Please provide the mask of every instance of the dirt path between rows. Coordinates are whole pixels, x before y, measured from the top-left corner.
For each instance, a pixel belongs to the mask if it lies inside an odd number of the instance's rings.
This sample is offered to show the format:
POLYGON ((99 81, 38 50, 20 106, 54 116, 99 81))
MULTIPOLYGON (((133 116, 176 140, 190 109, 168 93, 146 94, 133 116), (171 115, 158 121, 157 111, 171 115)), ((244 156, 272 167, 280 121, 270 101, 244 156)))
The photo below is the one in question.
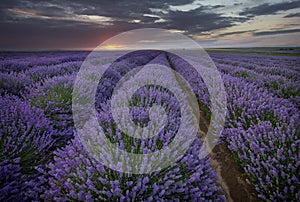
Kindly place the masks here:
MULTIPOLYGON (((253 186, 250 185, 246 182, 245 173, 241 167, 237 163, 233 157, 231 151, 223 144, 215 146, 211 153, 209 155, 211 162, 211 166, 216 172, 218 176, 218 180, 217 183, 221 186, 228 202, 256 202, 261 201, 257 196, 257 194, 253 186)), ((200 127, 201 133, 205 135, 208 129, 209 121, 205 117, 203 113, 200 113, 200 127)))
MULTIPOLYGON (((228 202, 256 202, 261 201, 257 196, 257 194, 254 188, 246 182, 245 173, 241 167, 239 167, 228 148, 223 144, 214 147, 212 151, 209 155, 211 162, 211 166, 216 172, 218 176, 218 180, 217 183, 221 186, 224 193, 228 202)), ((201 139, 205 138, 209 126, 210 118, 205 116, 204 112, 200 112, 200 134, 201 139)), ((194 103, 192 97, 184 83, 181 80, 175 73, 174 77, 178 84, 186 93, 187 100, 192 108, 196 109, 198 103, 194 103)), ((172 69, 175 69, 169 57, 166 56, 169 64, 172 69)))
POLYGON ((254 188, 246 182, 245 174, 243 170, 239 167, 233 158, 231 152, 223 145, 219 145, 215 147, 211 153, 210 152, 211 164, 212 168, 217 172, 218 176, 218 183, 223 189, 225 195, 228 201, 244 201, 255 202, 260 201, 254 188))

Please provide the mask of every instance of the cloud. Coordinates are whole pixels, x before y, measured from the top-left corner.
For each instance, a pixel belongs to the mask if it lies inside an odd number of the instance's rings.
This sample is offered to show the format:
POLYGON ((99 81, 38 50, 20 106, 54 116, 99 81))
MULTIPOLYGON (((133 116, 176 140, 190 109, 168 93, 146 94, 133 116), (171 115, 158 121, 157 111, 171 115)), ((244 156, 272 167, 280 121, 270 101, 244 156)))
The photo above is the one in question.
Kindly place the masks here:
MULTIPOLYGON (((101 21, 109 21, 112 26, 125 26, 126 24, 131 28, 131 24, 135 24, 142 28, 145 27, 161 27, 187 31, 187 33, 192 34, 223 28, 230 27, 236 23, 246 21, 248 18, 222 16, 224 14, 214 12, 214 9, 224 7, 224 5, 204 6, 193 0, 171 0, 166 3, 159 0, 145 1, 141 2, 138 0, 127 1, 123 0, 117 2, 109 0, 98 1, 90 0, 68 0, 64 1, 54 0, 50 0, 45 3, 34 2, 29 0, 23 0, 22 2, 14 1, 6 3, 7 11, 12 8, 22 14, 30 12, 38 13, 40 15, 27 15, 27 18, 32 17, 48 18, 66 20, 90 21, 96 24, 97 18, 101 21), (195 7, 188 11, 172 10, 171 7, 175 6, 190 5, 188 4, 195 5, 195 7), (161 12, 154 12, 158 9, 161 12)), ((21 16, 13 16, 11 11, 8 16, 16 21, 20 20, 21 16)), ((3 9, 5 10, 5 5, 3 9)))
MULTIPOLYGON (((81 38, 89 35, 93 35, 99 34, 103 37, 98 37, 99 41, 110 36, 115 35, 121 32, 139 28, 163 28, 173 30, 178 30, 191 36, 200 34, 206 32, 231 27, 238 23, 247 21, 248 17, 237 17, 225 16, 221 13, 215 11, 214 9, 224 7, 219 5, 213 6, 204 6, 198 3, 188 11, 172 10, 171 6, 193 5, 194 0, 171 0, 166 3, 159 0, 144 1, 136 0, 127 1, 123 0, 119 1, 103 0, 104 1, 90 0, 68 0, 64 1, 56 0, 50 0, 46 2, 39 2, 28 0, 17 1, 11 0, 3 0, 4 2, 1 7, 0 22, 1 29, 0 36, 4 41, 8 41, 15 46, 29 45, 34 46, 38 43, 42 46, 50 44, 42 40, 52 41, 51 46, 58 45, 69 45, 74 42, 76 46, 81 45, 81 38), (62 42, 60 38, 64 38, 67 40, 62 42), (27 43, 29 39, 32 43, 27 43), (96 34, 88 34, 92 32, 96 34)), ((1 42, 0 47, 7 43, 1 42)))
POLYGON ((286 11, 291 9, 300 8, 300 1, 294 1, 290 2, 284 2, 273 4, 265 3, 251 8, 247 8, 240 12, 239 15, 244 16, 253 16, 268 15, 272 15, 276 14, 280 11, 286 11))
POLYGON ((136 43, 151 43, 158 42, 156 40, 140 40, 136 43))
POLYGON ((170 12, 162 17, 168 20, 161 25, 169 29, 176 29, 185 30, 187 34, 193 35, 194 34, 201 34, 201 32, 205 32, 210 31, 231 27, 240 22, 244 22, 248 20, 248 18, 223 16, 223 14, 219 13, 213 13, 208 7, 202 6, 198 8, 187 12, 181 11, 168 11, 170 12))
POLYGON ((14 9, 15 8, 11 9, 7 9, 8 12, 12 12, 12 13, 20 15, 33 16, 38 16, 39 14, 37 12, 28 10, 14 9))
MULTIPOLYGON (((275 14, 280 11, 285 11, 294 8, 299 7, 299 3, 295 2, 288 2, 273 4, 264 4, 250 8, 245 8, 245 4, 240 4, 238 9, 243 8, 239 15, 237 15, 239 11, 231 12, 233 2, 222 5, 216 5, 194 0, 171 0, 166 2, 159 0, 147 0, 143 1, 137 0, 121 0, 117 1, 113 0, 49 0, 46 2, 30 0, 2 0, 0 10, 0 39, 0 48, 7 47, 25 47, 29 48, 44 47, 50 48, 61 47, 91 47, 96 46, 101 42, 112 36, 122 32, 140 28, 160 28, 172 30, 174 32, 183 33, 195 38, 205 36, 208 38, 216 32, 221 33, 223 28, 229 31, 218 36, 225 36, 249 32, 253 32, 256 30, 240 31, 234 31, 230 33, 230 28, 253 19, 253 15, 275 14), (175 7, 179 9, 171 9, 175 7)), ((284 17, 287 18, 292 17, 300 14, 291 14, 284 17)))
POLYGON ((284 34, 295 33, 300 32, 300 29, 291 29, 289 30, 281 30, 271 31, 267 31, 257 32, 253 33, 254 36, 258 36, 269 35, 284 34))
POLYGON ((256 30, 246 30, 242 31, 238 31, 230 32, 223 33, 218 35, 218 37, 221 37, 226 36, 239 34, 248 33, 255 31, 256 30))
POLYGON ((291 18, 296 17, 300 17, 300 13, 293 13, 289 14, 283 17, 286 18, 291 18))

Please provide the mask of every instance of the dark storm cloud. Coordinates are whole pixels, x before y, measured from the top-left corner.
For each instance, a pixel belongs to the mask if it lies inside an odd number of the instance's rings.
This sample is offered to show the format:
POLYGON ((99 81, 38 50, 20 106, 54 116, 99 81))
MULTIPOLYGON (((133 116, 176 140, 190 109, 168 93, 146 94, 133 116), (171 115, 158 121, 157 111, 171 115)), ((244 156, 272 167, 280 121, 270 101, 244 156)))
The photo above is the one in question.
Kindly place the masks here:
POLYGON ((246 31, 241 31, 229 32, 223 33, 218 35, 218 37, 229 36, 230 35, 241 34, 246 33, 250 33, 256 30, 244 30, 246 31))
POLYGON ((241 5, 244 3, 235 3, 232 5, 236 6, 241 5))
POLYGON ((266 3, 261 5, 250 8, 247 8, 243 10, 243 11, 239 13, 242 16, 246 16, 244 15, 253 16, 268 15, 272 15, 276 14, 281 11, 286 11, 291 9, 300 8, 300 1, 294 1, 290 2, 285 2, 273 4, 266 3))
POLYGON ((259 36, 268 35, 283 34, 295 33, 300 32, 300 29, 293 29, 289 30, 282 30, 270 31, 256 32, 252 34, 255 36, 259 36))
POLYGON ((293 13, 289 14, 283 17, 286 18, 291 18, 296 17, 300 17, 300 13, 293 13))
POLYGON ((221 13, 216 13, 215 9, 224 7, 223 5, 207 6, 200 5, 193 10, 185 11, 175 10, 171 10, 170 6, 188 5, 194 2, 194 0, 173 0, 166 2, 158 0, 148 1, 132 0, 128 1, 104 0, 69 0, 65 1, 55 0, 50 0, 46 2, 26 0, 19 1, 9 0, 3 0, 0 9, 0 25, 1 29, 0 36, 1 40, 0 47, 45 47, 50 48, 58 46, 61 47, 71 47, 72 43, 76 46, 92 47, 97 45, 102 41, 121 32, 133 29, 150 27, 157 28, 184 30, 188 35, 200 34, 203 32, 226 28, 233 26, 237 23, 247 21, 248 17, 235 17, 225 16, 221 13), (97 19, 89 21, 83 18, 93 18, 93 16, 102 16, 109 20, 105 22, 97 22, 97 19))
POLYGON ((193 10, 185 12, 181 11, 173 11, 168 9, 171 4, 173 6, 191 4, 195 0, 173 0, 166 2, 168 3, 158 0, 141 2, 140 0, 122 1, 89 1, 88 6, 84 9, 76 9, 82 5, 87 5, 87 0, 77 0, 69 2, 64 2, 65 5, 69 5, 69 7, 76 6, 72 9, 74 14, 83 15, 100 15, 114 19, 113 26, 123 26, 130 23, 134 20, 141 20, 139 27, 157 27, 183 30, 191 34, 199 33, 203 31, 208 31, 233 26, 237 22, 241 22, 247 20, 246 18, 242 18, 224 17, 220 14, 214 13, 213 9, 225 7, 221 5, 211 6, 202 6, 193 10), (166 12, 154 12, 150 9, 160 9, 166 12), (155 22, 161 18, 162 22, 155 22))
MULTIPOLYGON (((41 1, 27 0, 18 1, 16 0, 2 0, 0 7, 0 48, 16 48, 20 47, 35 48, 43 47, 48 48, 95 47, 102 41, 107 39, 116 34, 133 29, 144 28, 157 28, 183 30, 189 36, 204 35, 221 29, 228 28, 252 19, 254 15, 276 14, 278 12, 300 7, 299 2, 286 2, 274 4, 264 4, 250 8, 247 8, 240 12, 240 16, 229 15, 225 13, 227 5, 201 5, 201 1, 196 3, 192 0, 172 0, 165 2, 158 0, 149 1, 131 0, 68 0, 64 1, 58 0, 41 1), (183 11, 177 8, 188 5, 191 7, 188 11, 183 11)), ((255 30, 239 31, 222 33, 217 36, 219 37, 250 32, 254 32, 255 30)), ((252 36, 271 34, 271 32, 255 32, 252 36)), ((273 34, 292 32, 288 30, 286 31, 272 31, 273 34)), ((296 14, 285 15, 285 18, 296 17, 300 15, 296 14)))
POLYGON ((179 29, 187 31, 188 34, 193 34, 225 28, 233 26, 235 23, 239 22, 243 22, 247 20, 247 18, 229 17, 224 17, 223 15, 216 13, 211 12, 209 11, 211 10, 206 7, 199 7, 199 8, 187 12, 179 11, 171 11, 165 16, 164 17, 169 20, 164 24, 167 28, 172 29, 179 29))
POLYGON ((83 15, 99 15, 103 16, 110 17, 124 21, 143 16, 143 14, 150 14, 153 12, 149 9, 151 8, 168 9, 170 4, 176 6, 176 5, 189 4, 195 0, 174 0, 168 1, 168 3, 157 0, 150 1, 130 0, 131 1, 125 0, 90 0, 67 0, 63 1, 59 0, 50 0, 45 3, 36 4, 36 3, 27 0, 28 7, 35 7, 39 10, 45 11, 43 12, 48 13, 51 6, 56 6, 70 12, 74 14, 83 15))
POLYGON ((214 5, 216 6, 211 6, 211 8, 215 9, 219 8, 223 8, 227 6, 224 5, 214 5))

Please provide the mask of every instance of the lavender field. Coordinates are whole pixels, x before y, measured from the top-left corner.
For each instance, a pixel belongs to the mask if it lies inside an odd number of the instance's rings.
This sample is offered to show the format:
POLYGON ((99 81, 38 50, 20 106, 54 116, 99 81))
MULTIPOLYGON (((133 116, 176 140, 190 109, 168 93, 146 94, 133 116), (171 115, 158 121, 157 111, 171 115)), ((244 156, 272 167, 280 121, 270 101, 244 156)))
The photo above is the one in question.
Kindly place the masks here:
MULTIPOLYGON (((226 178, 239 178, 247 186, 253 201, 300 201, 300 57, 292 55, 281 56, 269 54, 242 54, 218 51, 208 52, 221 74, 227 94, 227 112, 225 125, 218 146, 227 150, 226 154, 219 151, 218 158, 228 155, 240 173, 228 171, 225 176, 212 163, 216 158, 213 154, 201 159, 198 154, 202 152, 203 139, 199 134, 182 158, 166 168, 147 174, 131 174, 115 171, 98 162, 82 145, 76 131, 72 114, 72 100, 73 86, 78 72, 89 52, 0 52, 0 91, 1 95, 0 158, 0 201, 218 201, 243 200, 242 196, 237 196, 240 187, 230 184, 226 178)), ((155 86, 147 86, 138 90, 130 102, 132 119, 137 125, 144 126, 149 122, 149 107, 155 104, 163 106, 168 116, 165 128, 156 136, 143 140, 131 137, 117 127, 110 112, 110 100, 114 89, 119 81, 130 71, 141 65, 152 64, 164 65, 176 71, 189 82, 196 97, 201 113, 202 124, 200 128, 205 135, 211 116, 211 105, 206 85, 200 75, 195 72, 190 64, 177 56, 166 52, 145 50, 131 53, 115 61, 105 73, 98 85, 95 103, 98 121, 111 143, 123 150, 136 154, 157 151, 167 146, 175 137, 181 115, 177 99, 169 90, 155 86)))

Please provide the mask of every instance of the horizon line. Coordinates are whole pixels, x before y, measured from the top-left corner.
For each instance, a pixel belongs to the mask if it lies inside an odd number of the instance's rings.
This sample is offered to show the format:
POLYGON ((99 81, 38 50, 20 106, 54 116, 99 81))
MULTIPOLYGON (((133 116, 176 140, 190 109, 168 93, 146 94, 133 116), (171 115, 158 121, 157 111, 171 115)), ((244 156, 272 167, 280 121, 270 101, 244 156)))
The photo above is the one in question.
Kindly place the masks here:
MULTIPOLYGON (((106 50, 94 50, 97 48, 79 48, 61 49, 60 48, 54 49, 39 48, 35 49, 36 48, 30 49, 23 48, 21 49, 17 49, 3 48, 5 49, 0 49, 0 52, 51 52, 61 52, 68 51, 66 52, 76 51, 80 52, 87 51, 85 52, 94 51, 125 51, 125 49, 106 50)), ((293 49, 300 49, 300 46, 256 46, 240 47, 236 46, 238 47, 202 47, 198 49, 202 49, 206 50, 213 49, 252 49, 256 48, 261 49, 274 49, 278 48, 293 49)))

